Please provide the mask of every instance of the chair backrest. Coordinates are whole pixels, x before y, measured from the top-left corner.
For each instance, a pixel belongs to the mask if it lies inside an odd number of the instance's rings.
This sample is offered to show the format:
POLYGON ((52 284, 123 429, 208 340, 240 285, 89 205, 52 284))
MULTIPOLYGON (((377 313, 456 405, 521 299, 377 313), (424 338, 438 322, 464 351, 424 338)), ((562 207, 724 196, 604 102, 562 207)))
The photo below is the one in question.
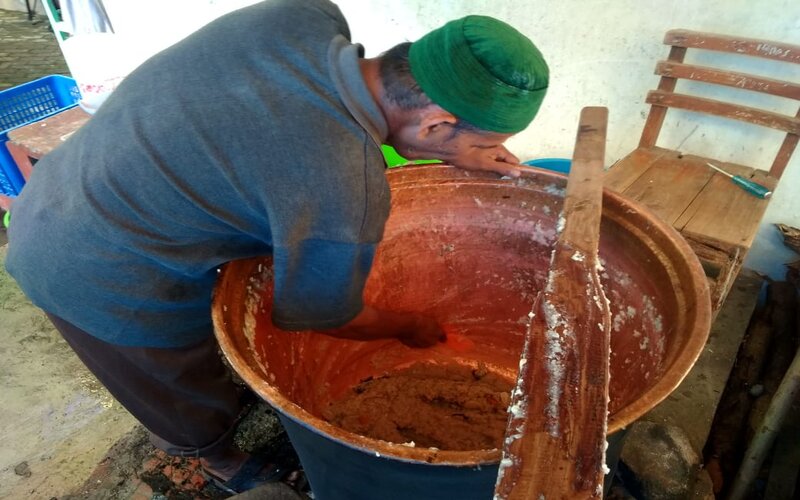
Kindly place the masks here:
POLYGON ((714 68, 683 63, 688 48, 725 52, 758 57, 790 63, 800 64, 800 46, 763 40, 743 38, 684 30, 670 30, 665 35, 664 44, 671 46, 668 59, 657 64, 655 73, 661 76, 658 89, 648 92, 646 102, 652 105, 643 131, 639 147, 655 147, 667 109, 671 107, 738 120, 783 131, 787 134, 769 171, 771 177, 780 178, 797 145, 800 134, 800 106, 794 117, 746 106, 674 92, 677 80, 681 78, 710 84, 727 86, 779 96, 800 101, 800 84, 714 68))

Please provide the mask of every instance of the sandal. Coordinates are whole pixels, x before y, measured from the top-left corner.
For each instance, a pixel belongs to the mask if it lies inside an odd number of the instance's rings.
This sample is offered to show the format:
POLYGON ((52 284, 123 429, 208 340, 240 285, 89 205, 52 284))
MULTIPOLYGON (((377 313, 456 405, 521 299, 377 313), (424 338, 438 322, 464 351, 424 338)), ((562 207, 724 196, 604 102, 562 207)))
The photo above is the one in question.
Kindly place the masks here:
POLYGON ((252 454, 232 478, 226 481, 205 470, 202 471, 204 477, 217 487, 229 494, 234 495, 268 483, 278 482, 300 467, 299 462, 293 450, 282 449, 275 453, 266 454, 262 453, 252 454))
POLYGON ((266 499, 275 500, 308 500, 311 498, 295 490, 287 484, 278 482, 280 483, 268 483, 228 498, 231 500, 262 500, 266 499))

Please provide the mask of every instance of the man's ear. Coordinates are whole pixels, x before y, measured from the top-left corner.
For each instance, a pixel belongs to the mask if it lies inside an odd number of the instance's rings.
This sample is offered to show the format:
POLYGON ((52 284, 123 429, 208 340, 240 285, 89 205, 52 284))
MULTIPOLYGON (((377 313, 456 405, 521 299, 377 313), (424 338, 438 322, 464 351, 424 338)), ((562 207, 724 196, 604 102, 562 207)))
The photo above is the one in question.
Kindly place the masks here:
POLYGON ((429 138, 433 135, 442 130, 443 126, 448 125, 453 126, 459 121, 455 116, 437 105, 431 104, 423 109, 420 113, 421 116, 417 133, 417 139, 424 140, 429 138))

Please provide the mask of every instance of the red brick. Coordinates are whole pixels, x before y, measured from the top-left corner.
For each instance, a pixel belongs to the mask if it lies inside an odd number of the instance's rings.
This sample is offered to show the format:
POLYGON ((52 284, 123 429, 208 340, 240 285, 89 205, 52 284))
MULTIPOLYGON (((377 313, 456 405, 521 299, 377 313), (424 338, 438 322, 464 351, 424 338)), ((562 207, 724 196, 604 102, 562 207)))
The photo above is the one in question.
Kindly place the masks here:
POLYGON ((139 485, 134 491, 128 500, 149 500, 152 498, 153 494, 152 488, 147 484, 138 480, 139 485))
POLYGON ((172 481, 177 485, 181 485, 191 476, 192 472, 182 468, 174 468, 172 472, 171 477, 172 481))
POLYGON ((142 469, 145 472, 149 472, 154 470, 162 464, 157 458, 151 457, 143 462, 142 469))
POLYGON ((198 491, 205 487, 207 482, 204 476, 198 473, 194 473, 189 479, 189 484, 191 488, 198 491))

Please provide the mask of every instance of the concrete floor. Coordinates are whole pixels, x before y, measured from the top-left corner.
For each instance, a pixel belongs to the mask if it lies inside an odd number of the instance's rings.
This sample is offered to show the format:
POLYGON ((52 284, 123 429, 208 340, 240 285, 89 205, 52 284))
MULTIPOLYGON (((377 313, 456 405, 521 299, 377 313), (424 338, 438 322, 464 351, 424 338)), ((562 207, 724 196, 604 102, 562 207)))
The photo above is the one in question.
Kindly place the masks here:
MULTIPOLYGON (((0 412, 0 436, 4 443, 0 450, 0 498, 52 498, 74 490, 86 480, 113 443, 133 429, 137 422, 113 400, 84 367, 39 310, 31 305, 4 270, 0 268, 0 331, 3 341, 0 345, 0 382, 2 389, 0 412), (93 428, 103 432, 90 432, 93 428)), ((52 74, 68 74, 68 70, 46 18, 31 23, 24 12, 0 10, 0 90, 52 74)), ((0 233, 0 262, 4 261, 6 237, 4 228, 0 233)))
POLYGON ((39 16, 33 23, 27 20, 27 13, 0 9, 0 90, 18 85, 51 74, 69 74, 68 69, 46 17, 39 16))
MULTIPOLYGON (((0 246, 0 405, 0 491, 2 499, 121 500, 143 500, 173 498, 191 498, 203 500, 218 500, 229 496, 206 481, 199 473, 199 462, 195 459, 171 458, 151 446, 146 432, 126 410, 120 406, 86 369, 40 310, 32 305, 3 267, 8 246, 0 246)), ((281 446, 287 438, 274 413, 264 404, 254 405, 237 428, 234 439, 240 448, 249 452, 264 452, 281 446)))
MULTIPOLYGON (((30 304, 2 268, 0 272, 0 333, 4 339, 0 346, 0 375, 3 403, 0 407, 0 427, 4 444, 0 449, 0 498, 48 498, 65 493, 83 483, 112 444, 135 426, 135 420, 115 402, 84 367, 39 310, 30 304), (103 428, 101 433, 85 439, 86 429, 103 428)), ((31 23, 26 13, 0 9, 0 91, 51 74, 68 74, 68 69, 46 17, 40 16, 31 23)), ((4 228, 0 232, 0 261, 4 261, 6 234, 4 228)))
MULTIPOLYGON (((0 359, 0 382, 2 389, 0 412, 0 437, 4 441, 0 451, 0 498, 48 499, 65 495, 82 485, 115 442, 135 428, 136 422, 105 390, 84 367, 43 314, 28 301, 4 269, 0 266, 0 359)), ((7 249, 4 245, 0 250, 0 262, 4 262, 7 249)))
MULTIPOLYGON (((0 450, 0 498, 49 498, 62 495, 80 486, 94 469, 113 443, 133 429, 137 422, 114 401, 85 368, 39 310, 31 305, 4 270, 0 268, 0 333, 4 341, 0 344, 0 381, 2 388, 0 411, 0 434, 4 443, 0 450), (103 432, 89 432, 100 428, 103 432)), ((68 74, 68 70, 46 17, 32 24, 24 12, 0 10, 0 90, 52 74, 68 74)), ((4 228, 0 233, 0 262, 4 262, 6 237, 4 228)))

